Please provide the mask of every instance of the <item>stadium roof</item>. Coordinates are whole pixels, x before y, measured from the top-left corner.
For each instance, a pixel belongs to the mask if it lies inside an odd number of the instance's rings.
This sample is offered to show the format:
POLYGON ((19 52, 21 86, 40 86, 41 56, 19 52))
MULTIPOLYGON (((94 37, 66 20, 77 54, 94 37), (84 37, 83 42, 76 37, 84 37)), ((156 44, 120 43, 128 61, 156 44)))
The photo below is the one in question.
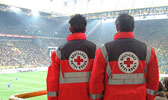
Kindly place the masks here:
POLYGON ((77 13, 82 13, 82 14, 99 12, 112 11, 128 9, 146 8, 150 7, 167 6, 168 6, 168 0, 0 0, 0 4, 10 5, 11 6, 23 8, 39 11, 42 11, 50 13, 58 13, 66 15, 71 15, 77 13))

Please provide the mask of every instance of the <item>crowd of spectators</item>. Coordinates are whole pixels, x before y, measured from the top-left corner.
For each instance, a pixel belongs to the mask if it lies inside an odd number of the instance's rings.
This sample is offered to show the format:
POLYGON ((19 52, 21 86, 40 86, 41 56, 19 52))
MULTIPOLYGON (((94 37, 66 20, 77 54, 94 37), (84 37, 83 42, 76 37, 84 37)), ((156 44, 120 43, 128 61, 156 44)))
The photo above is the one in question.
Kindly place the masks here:
POLYGON ((168 20, 166 19, 161 19, 159 20, 152 20, 140 21, 136 22, 136 26, 135 33, 136 36, 139 40, 144 41, 150 45, 155 49, 158 60, 159 66, 159 68, 161 72, 165 72, 168 73, 168 20))
POLYGON ((25 67, 29 67, 48 66, 50 62, 50 60, 47 48, 50 47, 56 47, 61 45, 65 40, 64 35, 65 37, 65 32, 67 32, 67 36, 68 35, 68 31, 63 31, 61 35, 58 34, 65 25, 66 28, 68 24, 59 24, 63 21, 57 21, 43 18, 39 17, 28 16, 12 12, 0 11, 0 34, 7 34, 29 36, 34 36, 38 38, 32 39, 28 39, 18 38, 12 37, 14 38, 4 37, 0 37, 0 68, 6 68, 25 67))
MULTIPOLYGON (((14 13, 4 12, 0 11, 0 34, 13 34, 24 35, 35 36, 39 38, 33 39, 24 39, 20 40, 16 39, 10 39, 6 37, 6 39, 1 39, 0 42, 0 66, 17 66, 21 67, 26 66, 48 66, 48 65, 50 61, 48 54, 47 48, 50 47, 57 47, 66 42, 66 37, 70 34, 68 31, 68 25, 67 20, 57 21, 41 18, 34 18, 31 16, 19 15, 14 13)), ((168 19, 158 19, 156 20, 146 20, 136 21, 135 24, 135 28, 134 33, 136 38, 149 44, 153 46, 156 52, 159 63, 160 71, 164 71, 168 74, 168 19)), ((89 20, 88 22, 86 31, 87 39, 95 43, 99 46, 100 46, 105 43, 110 41, 113 40, 113 36, 115 35, 116 31, 114 22, 108 22, 100 20, 89 20)))
POLYGON ((1 40, 0 43, 0 59, 1 61, 0 66, 3 66, 5 68, 12 68, 17 67, 15 68, 30 67, 41 67, 48 66, 49 64, 49 57, 46 52, 48 52, 47 51, 35 45, 34 44, 32 40, 1 40))

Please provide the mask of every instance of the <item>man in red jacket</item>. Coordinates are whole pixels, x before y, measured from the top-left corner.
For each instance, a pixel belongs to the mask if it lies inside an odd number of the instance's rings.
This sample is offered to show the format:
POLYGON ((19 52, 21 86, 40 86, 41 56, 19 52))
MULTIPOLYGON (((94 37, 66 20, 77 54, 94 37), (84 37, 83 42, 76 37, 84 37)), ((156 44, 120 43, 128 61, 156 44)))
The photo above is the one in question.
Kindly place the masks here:
POLYGON ((116 33, 114 37, 114 41, 109 42, 105 44, 99 49, 97 50, 94 63, 91 77, 89 86, 90 88, 90 99, 93 100, 147 100, 154 100, 155 96, 155 94, 158 88, 159 78, 158 63, 156 55, 153 48, 150 47, 146 44, 134 38, 133 29, 134 31, 134 21, 133 17, 127 14, 121 14, 116 20, 116 28, 118 32, 119 33, 116 33))
POLYGON ((52 62, 48 69, 47 82, 47 92, 48 100, 89 100, 89 82, 95 54, 96 49, 96 45, 90 41, 86 40, 86 35, 84 34, 86 30, 86 26, 87 22, 85 18, 81 15, 77 14, 71 18, 69 22, 70 26, 69 29, 72 34, 67 37, 67 43, 66 43, 58 48, 55 53, 54 51, 51 56, 52 62))

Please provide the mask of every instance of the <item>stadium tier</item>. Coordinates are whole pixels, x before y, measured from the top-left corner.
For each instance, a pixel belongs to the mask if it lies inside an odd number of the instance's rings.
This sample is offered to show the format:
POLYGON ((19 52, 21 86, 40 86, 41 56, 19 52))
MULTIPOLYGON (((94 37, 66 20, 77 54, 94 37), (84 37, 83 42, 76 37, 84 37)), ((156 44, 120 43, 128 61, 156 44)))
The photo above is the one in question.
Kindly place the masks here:
MULTIPOLYGON (((8 68, 29 67, 48 66, 50 61, 49 60, 49 54, 48 47, 57 47, 66 42, 66 38, 69 34, 68 30, 69 24, 68 26, 67 20, 55 21, 51 19, 41 18, 34 18, 33 16, 19 15, 15 13, 9 12, 0 11, 0 52, 0 58, 1 64, 0 62, 1 69, 4 68, 8 68)), ((167 74, 168 68, 167 69, 168 62, 167 64, 168 58, 168 38, 168 29, 167 27, 168 19, 157 19, 153 20, 146 20, 136 21, 135 25, 135 29, 134 33, 136 38, 145 41, 154 47, 156 51, 158 57, 160 69, 160 71, 165 71, 167 74)), ((87 30, 86 34, 88 39, 94 42, 99 46, 106 42, 110 41, 114 38, 113 37, 116 32, 115 30, 115 26, 114 22, 110 22, 107 20, 102 19, 100 20, 88 20, 87 30)))
MULTIPOLYGON (((0 87, 0 92, 3 91, 3 94, 0 93, 0 100, 6 100, 10 96, 16 93, 30 92, 44 90, 46 89, 46 84, 45 80, 47 72, 46 71, 51 62, 50 59, 51 50, 52 51, 66 42, 66 37, 70 34, 68 30, 69 26, 67 20, 70 18, 68 17, 57 20, 51 18, 43 17, 36 17, 25 14, 20 14, 12 12, 4 11, 3 12, 1 7, 0 16, 0 87), (26 73, 16 73, 18 72, 28 72, 26 73), (42 70, 44 66, 46 69, 42 70), (22 88, 28 89, 26 90, 20 88, 22 88)), ((159 66, 160 73, 168 74, 168 18, 164 18, 166 19, 162 19, 140 20, 135 22, 135 28, 134 33, 136 38, 147 43, 152 46, 155 50, 157 55, 159 66)), ((87 39, 95 43, 99 46, 107 42, 112 40, 114 35, 116 32, 115 26, 114 19, 110 20, 99 18, 88 18, 88 22, 86 32, 87 39)), ((47 97, 45 95, 45 99, 40 98, 33 100, 46 100, 47 97)), ((86 14, 85 16, 90 16, 86 14)), ((166 9, 167 14, 167 6, 166 9)), ((95 16, 94 14, 91 15, 95 16)), ((106 15, 103 16, 107 17, 106 15)))

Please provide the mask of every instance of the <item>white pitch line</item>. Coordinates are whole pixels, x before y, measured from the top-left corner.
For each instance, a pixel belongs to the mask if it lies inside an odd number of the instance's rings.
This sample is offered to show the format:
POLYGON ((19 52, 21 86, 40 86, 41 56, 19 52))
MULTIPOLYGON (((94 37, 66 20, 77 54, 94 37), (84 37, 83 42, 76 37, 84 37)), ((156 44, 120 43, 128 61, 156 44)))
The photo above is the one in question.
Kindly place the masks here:
MULTIPOLYGON (((26 88, 33 88, 30 86, 28 86, 16 84, 12 84, 12 86, 14 86, 26 88)), ((7 82, 0 82, 0 84, 7 84, 7 82)), ((1 87, 0 86, 0 88, 1 88, 1 87)))
MULTIPOLYGON (((45 85, 46 83, 45 79, 44 81, 36 81, 29 79, 31 80, 21 80, 23 79, 17 80, 13 79, 12 83, 13 82, 14 82, 18 84, 21 83, 26 83, 39 84, 45 85)), ((4 81, 9 81, 10 84, 10 80, 6 80, 4 81)), ((0 83, 1 83, 1 82, 0 81, 0 83)))
POLYGON ((10 89, 6 90, 0 90, 1 91, 10 91, 8 90, 13 91, 22 91, 26 92, 33 91, 38 91, 45 90, 45 88, 34 88, 32 89, 28 89, 24 90, 26 89, 18 90, 14 90, 10 89))
POLYGON ((26 77, 30 77, 35 78, 35 77, 44 79, 45 78, 48 76, 44 76, 38 75, 40 76, 35 76, 28 74, 30 75, 22 74, 18 74, 16 75, 17 77, 20 76, 24 77, 22 76, 26 77))
MULTIPOLYGON (((22 85, 12 84, 12 86, 22 87, 27 88, 33 88, 31 87, 30 87, 22 85)), ((0 84, 6 84, 8 83, 4 83, 0 82, 0 84)), ((0 88, 1 88, 1 87, 0 86, 0 88)))
POLYGON ((17 83, 27 83, 40 84, 45 85, 46 83, 45 79, 44 81, 38 81, 32 80, 34 81, 30 80, 17 80, 17 83))

